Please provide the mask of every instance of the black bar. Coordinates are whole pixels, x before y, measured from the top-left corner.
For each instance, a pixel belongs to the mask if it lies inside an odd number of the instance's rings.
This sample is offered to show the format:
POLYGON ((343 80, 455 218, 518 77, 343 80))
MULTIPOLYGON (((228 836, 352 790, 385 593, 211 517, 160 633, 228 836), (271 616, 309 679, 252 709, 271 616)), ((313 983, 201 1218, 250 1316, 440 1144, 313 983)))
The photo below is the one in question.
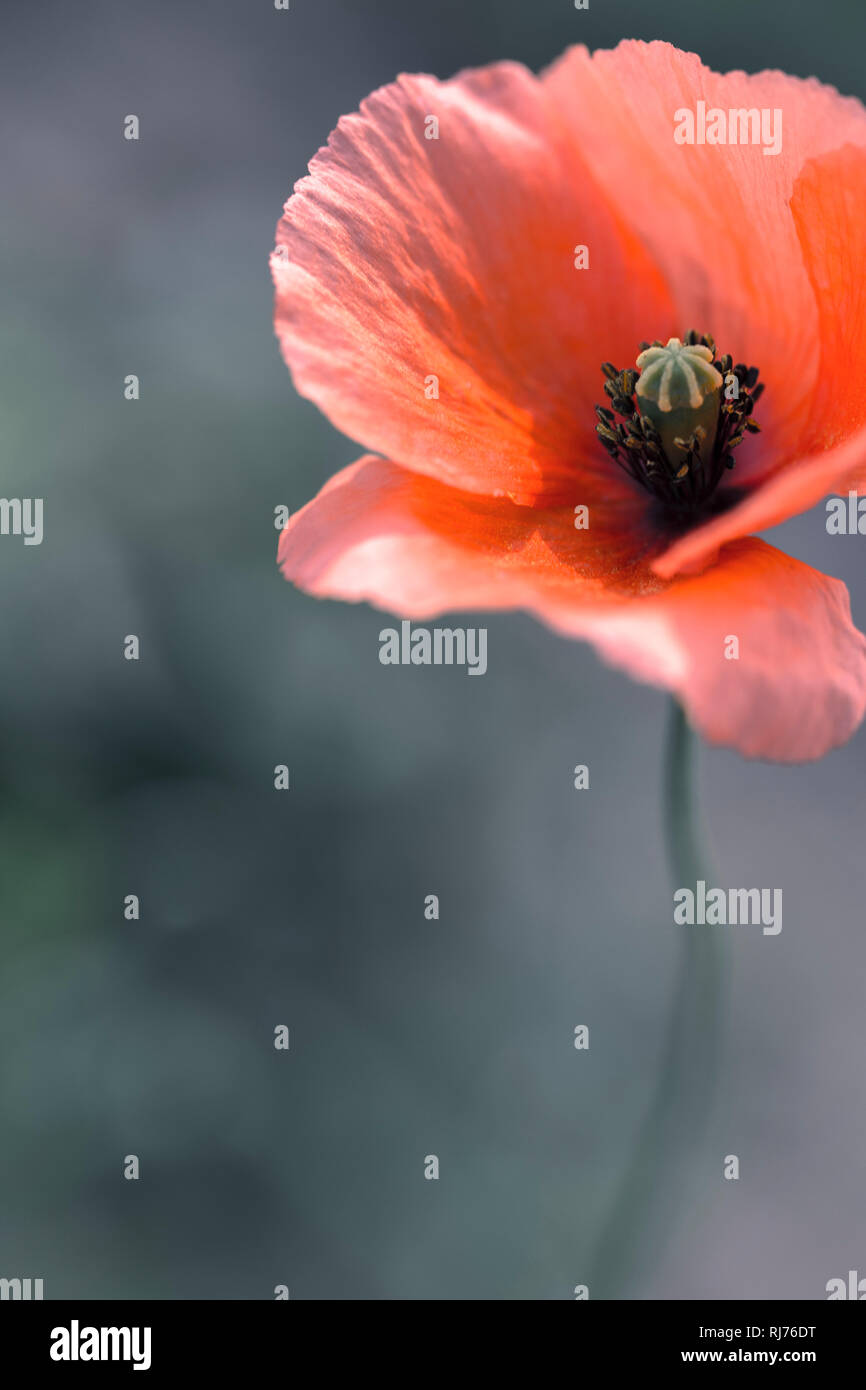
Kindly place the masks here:
MULTIPOLYGON (((101 1369, 133 1376, 136 1360, 150 1380, 189 1371, 198 1375, 224 1375, 272 1366, 290 1374, 304 1350, 315 1358, 320 1371, 339 1358, 341 1349, 354 1360, 364 1345, 371 1354, 369 1308, 357 1326, 362 1342, 352 1336, 354 1316, 343 1306, 337 1314, 298 1300, 278 1302, 131 1302, 6 1302, 0 1305, 0 1342, 4 1366, 16 1363, 22 1373, 49 1371, 54 1379, 85 1374, 92 1379, 101 1369), (347 1338, 320 1340, 319 1335, 337 1316, 347 1338), (89 1359, 92 1350, 106 1359, 89 1359)), ((865 1319, 858 1310, 833 1302, 587 1302, 571 1307, 565 1317, 549 1315, 545 1336, 566 1338, 561 1350, 570 1354, 576 1375, 581 1368, 596 1375, 634 1368, 651 1372, 705 1365, 775 1368, 792 1364, 809 1366, 821 1372, 861 1369, 865 1319)), ((452 1315, 439 1311, 424 1318, 433 1325, 422 1336, 418 1370, 430 1374, 440 1346, 444 1366, 453 1368, 454 1346, 442 1338, 452 1315)), ((373 1358, 383 1368, 399 1359, 404 1373, 411 1375, 413 1355, 397 1352, 397 1343, 382 1342, 373 1358)), ((496 1343, 478 1341, 479 1327, 474 1321, 463 1328, 485 1357, 495 1358, 496 1343)), ((502 1347, 511 1356, 521 1331, 511 1316, 502 1347)), ((526 1324, 526 1339, 537 1337, 537 1325, 526 1324)), ((544 1357, 561 1349, 549 1343, 544 1357)), ((466 1313, 456 1315, 458 1333, 466 1313)))

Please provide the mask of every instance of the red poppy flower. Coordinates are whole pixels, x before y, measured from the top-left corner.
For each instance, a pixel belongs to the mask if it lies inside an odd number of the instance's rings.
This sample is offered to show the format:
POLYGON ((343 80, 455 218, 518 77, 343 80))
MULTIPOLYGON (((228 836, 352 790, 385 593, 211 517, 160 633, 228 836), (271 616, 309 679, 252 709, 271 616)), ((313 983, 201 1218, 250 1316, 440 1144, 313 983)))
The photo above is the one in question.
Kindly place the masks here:
MULTIPOLYGON (((718 75, 666 43, 623 42, 613 51, 570 50, 540 78, 510 62, 462 74, 450 82, 405 75, 343 119, 285 206, 272 259, 277 335, 296 384, 339 428, 373 451, 333 478, 291 521, 281 537, 280 564, 286 577, 313 595, 362 600, 417 620, 459 608, 527 608, 563 634, 590 640, 604 658, 642 680, 673 690, 705 737, 755 756, 784 760, 814 759, 849 737, 866 710, 866 640, 852 625, 846 587, 752 536, 866 477, 866 110, 827 87, 774 72, 718 75), (719 393, 719 445, 697 429, 686 439, 656 435, 648 395, 642 408, 636 357, 649 341, 699 343, 711 332, 703 359, 737 378, 738 404, 719 393), (760 143, 679 143, 676 120, 699 105, 732 116, 781 112, 781 150, 760 143), (747 414, 755 364, 766 389, 753 415, 747 414)), ((672 408, 656 370, 655 411, 672 408)))

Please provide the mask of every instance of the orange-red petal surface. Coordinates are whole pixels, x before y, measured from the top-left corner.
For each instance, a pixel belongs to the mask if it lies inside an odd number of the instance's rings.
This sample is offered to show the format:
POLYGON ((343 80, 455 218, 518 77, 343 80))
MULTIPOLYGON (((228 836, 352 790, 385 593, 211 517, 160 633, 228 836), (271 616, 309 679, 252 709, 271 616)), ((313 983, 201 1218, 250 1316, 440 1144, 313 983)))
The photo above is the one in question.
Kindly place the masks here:
MULTIPOLYGON (((816 386, 810 397, 808 418, 801 432, 802 456, 777 472, 729 512, 678 540, 657 562, 658 573, 668 576, 713 554, 724 542, 777 524, 811 507, 829 492, 855 489, 866 480, 866 251, 866 151, 851 146, 807 163, 795 184, 790 207, 818 314, 819 371, 816 386)), ((788 397, 796 399, 802 385, 793 374, 784 386, 788 397)))
POLYGON ((693 722, 709 740, 737 748, 746 755, 793 761, 818 757, 850 736, 866 709, 866 639, 853 628, 846 588, 758 540, 740 540, 723 551, 717 564, 702 574, 662 583, 650 570, 651 540, 646 536, 644 556, 636 555, 634 520, 619 503, 591 510, 589 531, 575 531, 571 509, 528 509, 454 489, 370 456, 335 476, 315 500, 293 517, 280 542, 280 563, 286 577, 316 595, 369 602, 405 616, 423 620, 457 608, 528 608, 562 633, 591 640, 605 658, 637 678, 670 689, 681 698, 693 722), (739 659, 728 659, 732 639, 738 639, 739 659))
MULTIPOLYGON (((837 359, 841 326, 828 321, 826 308, 841 289, 845 265, 863 239, 862 198, 862 152, 866 144, 866 112, 861 104, 813 80, 805 81, 777 72, 716 74, 695 56, 663 43, 628 42, 592 55, 582 46, 568 51, 542 78, 552 102, 561 110, 567 130, 609 198, 620 197, 649 252, 670 286, 680 324, 713 333, 718 344, 738 361, 758 365, 768 389, 761 403, 762 438, 748 441, 739 451, 736 482, 764 477, 818 446, 816 425, 839 384, 825 377, 826 353, 837 359), (780 112, 781 149, 777 155, 766 155, 762 144, 677 144, 674 139, 677 111, 696 111, 699 100, 709 109, 780 112), (844 144, 854 147, 845 180, 846 189, 822 209, 821 194, 829 193, 846 160, 825 159, 844 144)), ((648 324, 644 337, 662 336, 648 324)))
POLYGON ((593 403, 600 398, 602 360, 631 361, 641 336, 674 322, 661 275, 591 175, 578 147, 568 142, 540 81, 517 64, 503 63, 443 82, 424 76, 403 77, 365 100, 360 113, 344 118, 286 206, 271 264, 276 288, 276 330, 296 383, 345 433, 402 464, 468 490, 530 502, 571 497, 582 461, 597 472, 596 490, 620 492, 624 483, 597 446, 593 403), (575 269, 575 247, 588 247, 589 269, 575 269), (425 138, 432 118, 438 122, 438 139, 425 138))

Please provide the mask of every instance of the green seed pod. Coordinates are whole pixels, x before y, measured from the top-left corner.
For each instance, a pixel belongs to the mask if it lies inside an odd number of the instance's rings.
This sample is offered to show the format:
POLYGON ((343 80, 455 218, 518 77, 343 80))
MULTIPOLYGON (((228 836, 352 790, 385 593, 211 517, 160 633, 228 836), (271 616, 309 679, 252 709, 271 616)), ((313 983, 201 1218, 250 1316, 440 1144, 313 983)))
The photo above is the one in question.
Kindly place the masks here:
POLYGON ((635 363, 641 374, 636 385, 637 402, 641 415, 649 419, 658 431, 665 456, 675 472, 682 466, 684 455, 682 447, 675 444, 676 439, 687 440, 695 433, 700 441, 700 458, 705 462, 711 458, 718 424, 723 378, 712 364, 712 352, 702 344, 683 344, 679 338, 670 338, 666 346, 653 346, 639 353, 635 363))

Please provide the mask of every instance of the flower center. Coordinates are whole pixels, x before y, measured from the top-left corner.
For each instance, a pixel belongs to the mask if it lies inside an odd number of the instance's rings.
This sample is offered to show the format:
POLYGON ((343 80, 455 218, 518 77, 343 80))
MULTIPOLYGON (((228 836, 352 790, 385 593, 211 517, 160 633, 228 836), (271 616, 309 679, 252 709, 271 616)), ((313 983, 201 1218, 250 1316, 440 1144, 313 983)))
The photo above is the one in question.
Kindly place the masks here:
POLYGON ((672 337, 667 342, 642 343, 634 369, 619 370, 610 363, 603 363, 604 387, 612 408, 597 406, 597 433, 606 450, 635 481, 671 511, 681 515, 699 511, 715 491, 726 470, 734 467, 734 452, 748 433, 757 433, 761 428, 751 416, 764 387, 758 384, 758 368, 733 363, 729 355, 717 357, 713 337, 689 331, 683 341, 672 337))

